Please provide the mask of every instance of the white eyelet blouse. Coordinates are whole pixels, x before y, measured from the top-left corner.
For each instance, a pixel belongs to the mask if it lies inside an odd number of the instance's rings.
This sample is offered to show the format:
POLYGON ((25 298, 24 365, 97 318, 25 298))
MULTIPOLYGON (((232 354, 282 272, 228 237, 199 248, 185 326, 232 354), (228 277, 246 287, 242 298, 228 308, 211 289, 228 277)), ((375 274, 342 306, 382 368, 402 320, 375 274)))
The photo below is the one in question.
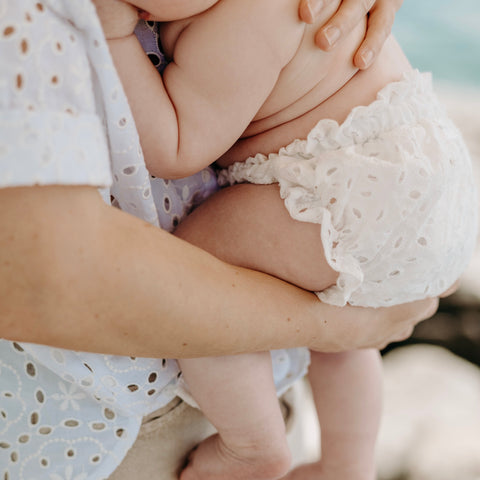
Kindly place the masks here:
MULTIPOLYGON (((193 203, 203 199, 216 189, 216 180, 211 170, 207 169, 188 179, 172 182, 152 178, 146 170, 136 129, 92 4, 87 0, 0 0, 0 187, 56 184, 91 185, 100 188, 105 200, 138 217, 169 230, 191 209, 193 203)), ((173 398, 180 373, 175 360, 136 358, 75 352, 37 345, 0 340, 0 480, 99 480, 107 478, 119 464, 136 438, 143 416, 163 406, 173 398)), ((291 379, 303 375, 308 361, 305 355, 277 352, 274 356, 276 382, 280 390, 287 388, 291 379)))

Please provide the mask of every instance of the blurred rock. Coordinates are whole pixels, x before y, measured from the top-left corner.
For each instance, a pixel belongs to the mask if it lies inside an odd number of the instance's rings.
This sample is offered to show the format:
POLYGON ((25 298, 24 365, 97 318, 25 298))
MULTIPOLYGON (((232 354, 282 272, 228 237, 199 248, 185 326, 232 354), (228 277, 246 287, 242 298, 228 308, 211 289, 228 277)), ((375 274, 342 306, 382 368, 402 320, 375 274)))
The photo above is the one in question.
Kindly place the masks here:
POLYGON ((439 347, 423 345, 413 345, 393 350, 384 357, 385 371, 385 402, 384 417, 378 444, 379 480, 480 480, 480 368, 439 347))
POLYGON ((429 344, 441 346, 479 366, 480 366, 480 307, 478 304, 466 305, 460 302, 457 296, 453 296, 447 300, 442 301, 438 312, 435 316, 419 324, 416 328, 411 338, 398 344, 391 345, 383 352, 385 353, 400 346, 415 344, 429 344))

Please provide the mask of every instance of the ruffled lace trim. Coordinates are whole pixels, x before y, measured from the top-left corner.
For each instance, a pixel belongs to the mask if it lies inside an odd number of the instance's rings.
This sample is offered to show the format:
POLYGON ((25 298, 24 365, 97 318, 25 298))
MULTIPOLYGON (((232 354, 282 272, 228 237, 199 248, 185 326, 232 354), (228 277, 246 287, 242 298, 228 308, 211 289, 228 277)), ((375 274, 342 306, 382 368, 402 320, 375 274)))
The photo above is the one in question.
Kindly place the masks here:
POLYGON ((342 124, 330 119, 321 119, 304 140, 296 140, 275 154, 259 154, 220 172, 221 185, 248 182, 259 184, 279 183, 281 196, 290 215, 296 220, 321 224, 321 238, 326 258, 330 266, 340 274, 336 285, 317 295, 324 301, 338 305, 351 304, 375 306, 388 305, 439 294, 456 280, 466 266, 473 250, 476 236, 476 197, 469 156, 459 132, 447 117, 432 88, 431 76, 414 70, 405 74, 403 80, 389 84, 378 93, 376 100, 369 105, 354 108, 342 124), (408 287, 407 275, 422 278, 408 287))
POLYGON ((276 182, 268 162, 272 155, 299 155, 303 154, 308 158, 324 151, 337 149, 363 143, 367 140, 401 125, 409 125, 421 118, 435 118, 440 115, 444 115, 444 111, 433 92, 431 76, 429 73, 422 73, 417 70, 413 70, 404 74, 403 80, 391 83, 384 87, 377 95, 377 99, 367 106, 358 106, 353 109, 342 124, 330 119, 321 119, 311 131, 306 140, 298 139, 286 146, 281 148, 277 154, 264 155, 260 153, 241 162, 236 162, 226 169, 219 172, 219 185, 230 185, 247 181, 248 166, 254 167, 257 177, 264 176, 265 184, 276 182))

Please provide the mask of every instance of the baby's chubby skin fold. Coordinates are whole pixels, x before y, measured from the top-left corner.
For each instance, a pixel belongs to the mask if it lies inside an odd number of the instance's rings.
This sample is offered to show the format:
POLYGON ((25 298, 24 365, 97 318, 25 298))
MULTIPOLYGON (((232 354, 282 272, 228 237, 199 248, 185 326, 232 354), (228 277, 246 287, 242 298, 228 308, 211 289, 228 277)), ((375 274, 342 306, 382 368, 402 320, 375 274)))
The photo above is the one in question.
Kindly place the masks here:
MULTIPOLYGON (((366 70, 356 70, 350 60, 356 41, 353 35, 346 40, 351 42, 349 49, 345 49, 345 42, 335 51, 323 54, 330 57, 330 62, 327 66, 333 74, 318 82, 316 88, 283 109, 277 108, 277 113, 263 118, 256 118, 247 128, 240 139, 217 161, 222 167, 227 166, 236 161, 241 161, 260 152, 266 154, 277 151, 297 138, 304 138, 320 118, 329 118, 339 123, 343 122, 351 110, 358 105, 369 105, 376 97, 377 92, 390 82, 398 81, 411 67, 400 47, 392 36, 388 38, 375 63, 366 70)), ((276 99, 271 95, 262 109, 271 108, 268 103, 276 99)), ((288 66, 282 76, 288 75, 288 66)), ((356 40, 359 41, 360 33, 356 33, 356 40)))

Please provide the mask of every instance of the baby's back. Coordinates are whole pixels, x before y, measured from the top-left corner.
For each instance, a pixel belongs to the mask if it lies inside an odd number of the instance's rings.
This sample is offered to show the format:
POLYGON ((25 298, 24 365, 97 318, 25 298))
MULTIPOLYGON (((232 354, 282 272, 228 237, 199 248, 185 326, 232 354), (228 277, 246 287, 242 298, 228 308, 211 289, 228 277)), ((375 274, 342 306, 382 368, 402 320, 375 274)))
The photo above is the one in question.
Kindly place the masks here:
MULTIPOLYGON (((289 143, 295 138, 304 138, 320 118, 330 118, 341 122, 354 106, 370 103, 375 98, 375 94, 389 82, 400 79, 402 75, 410 66, 393 39, 389 39, 374 66, 364 72, 358 72, 353 63, 353 57, 364 38, 366 30, 366 19, 355 26, 336 48, 329 52, 324 52, 315 46, 314 36, 320 26, 328 20, 339 7, 341 0, 334 0, 327 5, 315 24, 301 27, 302 36, 298 36, 300 24, 293 18, 294 14, 285 5, 297 7, 297 0, 286 0, 282 2, 243 4, 242 18, 237 19, 236 37, 239 45, 232 49, 228 62, 241 62, 238 49, 245 49, 244 39, 256 35, 253 19, 250 26, 247 19, 262 15, 262 4, 267 4, 269 13, 276 7, 279 18, 292 17, 288 23, 279 23, 277 31, 282 35, 272 34, 278 24, 269 25, 264 37, 260 36, 260 42, 272 42, 271 48, 257 48, 260 55, 270 51, 272 55, 285 56, 285 50, 291 50, 293 54, 280 71, 276 82, 262 100, 262 104, 245 130, 236 146, 220 159, 220 164, 225 166, 235 161, 240 161, 256 153, 270 153, 289 143)), ((235 15, 235 9, 228 10, 228 1, 223 18, 215 9, 222 9, 222 1, 212 8, 196 16, 166 24, 162 28, 162 44, 168 56, 175 59, 180 38, 188 37, 190 44, 222 43, 221 24, 231 22, 228 16, 235 15), (210 23, 208 29, 197 27, 208 17, 217 19, 217 23, 210 23), (212 43, 204 42, 204 38, 210 38, 212 43), (191 26, 198 36, 191 34, 191 26), (183 35, 190 29, 190 35, 183 35), (213 29, 215 34, 209 35, 213 29)), ((205 61, 202 67, 215 61, 208 51, 199 51, 199 47, 189 50, 196 55, 205 55, 205 61)), ((242 64, 243 71, 254 68, 253 58, 258 52, 253 50, 249 53, 250 65, 242 64)), ((255 84, 254 72, 248 71, 244 81, 255 84)), ((264 58, 260 68, 271 63, 269 58, 264 58)), ((239 121, 243 121, 241 112, 237 112, 239 121)), ((257 70, 259 78, 264 74, 257 70)))
POLYGON ((351 32, 344 42, 329 54, 315 47, 313 37, 317 27, 314 25, 307 28, 305 37, 298 52, 289 64, 284 68, 274 89, 238 142, 218 162, 224 167, 236 161, 241 161, 258 153, 267 154, 278 150, 298 138, 303 140, 320 119, 328 118, 342 123, 353 108, 360 105, 368 105, 375 99, 378 92, 387 84, 401 79, 403 74, 411 70, 411 66, 393 37, 388 38, 374 65, 365 71, 358 71, 353 64, 353 57, 364 36, 366 26, 362 25, 351 32))

